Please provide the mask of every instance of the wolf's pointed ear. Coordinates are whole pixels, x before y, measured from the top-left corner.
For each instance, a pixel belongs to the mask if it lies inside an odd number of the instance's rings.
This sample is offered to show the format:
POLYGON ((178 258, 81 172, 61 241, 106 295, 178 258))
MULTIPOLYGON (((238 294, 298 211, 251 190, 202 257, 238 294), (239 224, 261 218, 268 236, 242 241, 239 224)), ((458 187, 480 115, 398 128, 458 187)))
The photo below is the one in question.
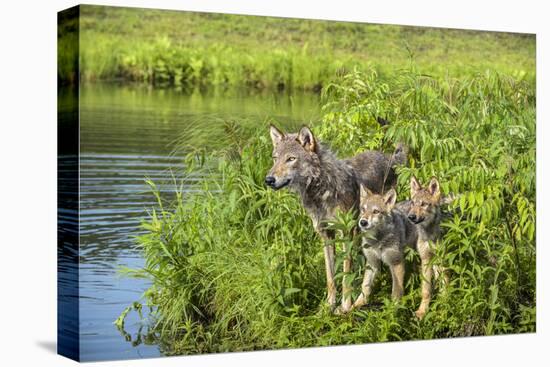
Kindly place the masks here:
POLYGON ((436 199, 439 200, 440 194, 440 185, 436 177, 432 177, 428 185, 428 190, 431 195, 436 199))
POLYGON ((362 184, 360 184, 360 200, 363 201, 367 199, 371 194, 372 196, 372 192, 362 184))
POLYGON ((300 144, 307 150, 311 152, 315 152, 316 148, 316 142, 313 134, 309 128, 305 126, 299 131, 297 139, 300 144))
POLYGON ((270 134, 272 141, 273 145, 276 146, 284 137, 284 133, 279 130, 278 128, 273 125, 270 125, 270 134))
POLYGON ((415 176, 411 176, 410 185, 411 193, 411 197, 413 196, 422 188, 419 182, 416 178, 415 176))
POLYGON ((396 202, 397 196, 397 194, 394 188, 391 188, 384 196, 384 202, 386 206, 390 209, 392 209, 394 206, 396 202))

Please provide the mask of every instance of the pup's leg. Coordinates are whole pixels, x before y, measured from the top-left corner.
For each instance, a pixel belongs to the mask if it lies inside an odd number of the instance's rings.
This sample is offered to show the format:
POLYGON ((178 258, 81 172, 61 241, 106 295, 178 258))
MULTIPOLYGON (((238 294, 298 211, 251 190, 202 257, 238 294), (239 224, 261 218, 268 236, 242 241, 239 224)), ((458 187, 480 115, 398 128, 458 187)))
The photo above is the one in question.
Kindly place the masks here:
POLYGON ((343 262, 343 271, 344 275, 342 279, 342 295, 341 312, 345 313, 350 311, 352 306, 352 288, 350 284, 349 275, 351 269, 352 261, 351 256, 349 253, 350 249, 348 244, 344 244, 344 251, 345 255, 343 262))
POLYGON ((428 309, 432 294, 432 276, 433 268, 432 264, 430 264, 433 254, 430 248, 430 244, 426 241, 418 242, 418 249, 420 256, 421 262, 422 292, 422 296, 421 303, 418 309, 415 313, 418 318, 421 319, 424 317, 428 309))
POLYGON ((402 250, 400 250, 398 246, 394 246, 385 249, 382 253, 382 261, 389 266, 392 277, 392 299, 398 300, 402 297, 403 293, 404 276, 405 272, 404 261, 404 255, 402 250))
POLYGON ((380 258, 374 249, 367 248, 362 250, 366 260, 364 276, 362 284, 362 292, 354 303, 352 308, 358 308, 366 304, 371 293, 375 277, 380 272, 381 262, 380 258))
POLYGON ((336 288, 334 280, 335 264, 335 258, 334 260, 335 252, 334 245, 325 243, 324 250, 325 266, 327 282, 327 302, 332 309, 336 304, 336 288))
POLYGON ((404 284, 405 267, 403 261, 390 265, 390 269, 392 277, 392 299, 399 300, 403 296, 404 288, 403 284, 404 284))

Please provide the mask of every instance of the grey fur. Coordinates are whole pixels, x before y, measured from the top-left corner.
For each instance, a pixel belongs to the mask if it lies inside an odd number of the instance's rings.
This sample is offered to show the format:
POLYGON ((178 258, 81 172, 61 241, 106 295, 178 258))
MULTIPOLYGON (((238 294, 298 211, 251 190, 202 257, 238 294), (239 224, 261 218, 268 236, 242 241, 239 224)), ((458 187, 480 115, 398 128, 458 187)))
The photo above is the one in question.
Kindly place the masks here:
POLYGON ((375 194, 366 189, 361 189, 361 210, 359 222, 359 227, 368 235, 363 240, 363 252, 366 258, 367 265, 362 286, 362 292, 353 305, 353 308, 360 307, 366 303, 371 292, 375 277, 380 272, 380 262, 387 264, 391 269, 393 283, 392 294, 393 298, 401 298, 403 291, 404 265, 403 265, 404 249, 406 245, 413 247, 419 254, 421 262, 422 286, 422 300, 416 314, 419 319, 423 318, 428 309, 432 294, 432 275, 438 276, 443 275, 445 285, 449 282, 448 271, 440 265, 435 265, 431 262, 437 243, 441 236, 441 229, 440 225, 442 217, 440 208, 442 203, 447 204, 453 201, 455 196, 442 197, 438 180, 434 176, 424 188, 413 175, 411 179, 411 199, 398 203, 394 206, 396 194, 392 190, 384 196, 375 194))
MULTIPOLYGON (((367 151, 348 159, 338 159, 334 153, 317 141, 309 128, 304 127, 297 133, 286 134, 271 125, 270 132, 273 143, 273 154, 274 164, 266 178, 266 184, 277 190, 286 186, 299 195, 306 211, 312 219, 314 227, 323 239, 328 240, 333 236, 324 226, 325 222, 334 219, 337 210, 346 211, 353 210, 358 213, 359 205, 359 186, 363 185, 376 193, 381 193, 396 185, 396 174, 394 170, 394 165, 405 163, 407 151, 403 145, 399 145, 394 154, 389 155, 376 151, 367 151)), ((328 301, 332 307, 336 301, 336 289, 334 285, 334 245, 327 243, 325 247, 325 258, 327 275, 328 301)))
POLYGON ((418 236, 417 228, 404 214, 394 208, 390 213, 384 215, 384 221, 378 226, 370 230, 363 230, 367 235, 362 239, 363 247, 369 247, 383 249, 389 247, 394 247, 402 251, 407 246, 415 248, 416 243, 418 236))
MULTIPOLYGON (((420 238, 426 241, 436 241, 440 238, 441 234, 441 229, 440 225, 442 217, 441 209, 439 205, 435 205, 428 208, 425 220, 415 225, 420 234, 420 238)), ((407 218, 412 208, 412 200, 407 200, 396 204, 395 210, 403 214, 407 218)), ((408 218, 407 220, 412 223, 408 218)))
POLYGON ((406 148, 402 145, 398 145, 396 149, 397 154, 388 155, 377 151, 366 151, 348 159, 338 159, 334 153, 320 143, 315 141, 315 150, 310 152, 305 149, 300 142, 299 134, 283 134, 282 138, 274 145, 273 156, 277 157, 272 168, 267 175, 275 178, 277 182, 288 179, 292 180, 286 185, 301 197, 304 207, 316 225, 317 230, 324 221, 332 219, 336 208, 346 211, 352 209, 358 210, 359 200, 359 185, 363 185, 376 193, 381 193, 396 185, 397 176, 393 168, 398 164, 404 164, 406 160, 406 148), (285 169, 281 167, 288 154, 293 154, 300 161, 298 169, 285 169))
POLYGON ((418 240, 418 234, 417 227, 408 219, 404 213, 396 208, 395 200, 397 195, 393 188, 385 195, 376 194, 367 189, 361 189, 361 209, 358 224, 363 233, 362 250, 366 260, 366 265, 362 287, 362 292, 352 307, 357 308, 366 304, 371 293, 375 278, 381 269, 381 262, 389 266, 392 276, 392 298, 399 299, 403 294, 403 286, 405 269, 404 264, 404 251, 407 246, 414 248, 418 240))
POLYGON ((434 274, 436 278, 440 275, 443 275, 444 283, 448 285, 449 279, 448 271, 442 265, 435 265, 430 263, 441 236, 441 229, 440 225, 442 217, 440 208, 442 203, 450 201, 441 196, 439 181, 434 176, 424 188, 419 182, 413 175, 410 183, 411 193, 411 200, 400 206, 401 211, 407 213, 407 218, 414 222, 418 233, 418 240, 416 245, 416 249, 419 254, 421 262, 422 294, 422 299, 416 314, 418 318, 422 319, 428 310, 432 295, 432 278, 434 274))

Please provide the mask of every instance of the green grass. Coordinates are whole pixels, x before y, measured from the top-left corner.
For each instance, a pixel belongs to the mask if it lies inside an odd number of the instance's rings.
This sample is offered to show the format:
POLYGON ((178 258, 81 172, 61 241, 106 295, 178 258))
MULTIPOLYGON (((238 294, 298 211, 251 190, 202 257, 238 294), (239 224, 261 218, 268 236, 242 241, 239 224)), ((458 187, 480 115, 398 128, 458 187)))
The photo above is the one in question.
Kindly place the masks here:
MULTIPOLYGON (((319 90, 333 80, 336 75, 343 75, 357 67, 364 71, 374 69, 381 75, 389 75, 397 69, 408 68, 411 59, 426 73, 441 75, 460 76, 487 70, 497 70, 512 75, 535 78, 535 37, 531 35, 401 26, 248 16, 104 7, 81 5, 80 32, 80 77, 82 81, 113 80, 137 81, 162 86, 173 86, 184 89, 194 88, 243 86, 259 89, 292 89, 319 90)), ((70 81, 75 62, 61 57, 59 61, 59 79, 70 81)), ((64 33, 60 30, 60 56, 69 43, 64 40, 64 33)))
MULTIPOLYGON (((154 188, 160 206, 143 226, 149 232, 137 238, 146 258, 146 265, 134 274, 149 278, 152 283, 142 301, 153 309, 149 338, 155 339, 166 354, 184 354, 314 346, 531 332, 536 328, 535 262, 535 84, 533 78, 489 71, 455 77, 445 74, 430 78, 413 67, 387 76, 372 70, 355 70, 340 77, 323 90, 323 120, 312 127, 314 132, 344 157, 367 148, 390 151, 397 141, 405 141, 411 148, 409 166, 399 169, 398 199, 407 199, 409 178, 414 173, 423 183, 432 175, 439 177, 443 192, 460 194, 443 225, 445 231, 434 260, 451 269, 451 281, 447 288, 437 287, 431 307, 425 319, 418 321, 413 314, 420 301, 420 283, 417 254, 413 251, 407 253, 406 295, 398 304, 390 301, 391 280, 386 268, 379 278, 371 303, 365 308, 344 316, 333 315, 324 307, 325 283, 322 245, 297 197, 284 190, 275 192, 264 186, 263 179, 271 164, 271 146, 266 123, 258 132, 234 133, 234 143, 222 152, 189 156, 190 172, 207 171, 220 179, 204 181, 202 193, 190 194, 181 191, 174 202, 164 203, 154 188), (387 117, 391 124, 382 128, 375 121, 377 115, 387 117)), ((363 261, 354 247, 353 285, 358 291, 363 261)), ((350 221, 343 216, 338 223, 348 226, 350 221)))

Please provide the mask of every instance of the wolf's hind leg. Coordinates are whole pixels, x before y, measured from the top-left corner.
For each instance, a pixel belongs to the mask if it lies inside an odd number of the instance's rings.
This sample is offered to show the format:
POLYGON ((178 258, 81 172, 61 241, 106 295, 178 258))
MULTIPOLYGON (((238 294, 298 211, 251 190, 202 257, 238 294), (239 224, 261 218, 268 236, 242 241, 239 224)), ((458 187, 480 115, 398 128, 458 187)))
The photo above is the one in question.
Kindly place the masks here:
POLYGON ((366 248, 368 249, 363 249, 363 253, 366 259, 365 269, 364 276, 362 284, 362 291, 354 303, 352 308, 358 308, 366 304, 371 293, 373 284, 376 276, 380 271, 381 265, 381 260, 374 250, 366 248))
POLYGON ((336 286, 334 281, 335 261, 335 252, 334 245, 326 244, 325 243, 324 250, 325 265, 327 284, 327 302, 332 309, 336 304, 336 286))

